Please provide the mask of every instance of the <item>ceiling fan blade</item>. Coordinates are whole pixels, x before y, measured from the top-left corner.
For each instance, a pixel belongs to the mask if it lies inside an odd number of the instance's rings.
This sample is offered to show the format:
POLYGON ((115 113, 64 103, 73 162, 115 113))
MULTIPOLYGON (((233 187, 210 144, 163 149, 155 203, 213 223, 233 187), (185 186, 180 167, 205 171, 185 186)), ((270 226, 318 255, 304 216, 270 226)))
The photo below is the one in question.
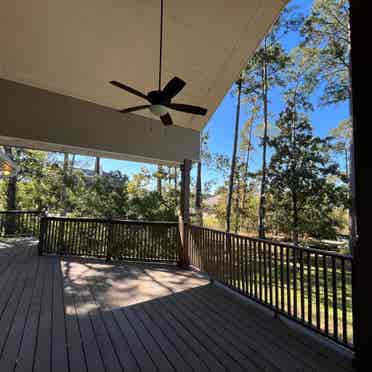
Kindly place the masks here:
POLYGON ((142 110, 146 108, 148 108, 152 105, 139 105, 141 106, 137 106, 125 109, 120 110, 118 111, 122 113, 126 113, 142 110))
POLYGON ((117 81, 110 81, 110 85, 111 84, 124 90, 139 97, 146 99, 148 102, 149 100, 149 98, 143 93, 142 93, 135 89, 128 86, 117 81))
POLYGON ((174 77, 167 83, 163 90, 164 95, 168 98, 172 98, 180 92, 186 84, 183 80, 177 77, 174 77))
POLYGON ((168 126, 173 125, 173 121, 169 113, 166 114, 160 117, 162 122, 165 126, 168 126))
POLYGON ((206 115, 206 114, 208 110, 204 108, 196 106, 184 104, 172 103, 170 103, 166 105, 166 106, 174 110, 181 111, 187 113, 199 115, 206 115))

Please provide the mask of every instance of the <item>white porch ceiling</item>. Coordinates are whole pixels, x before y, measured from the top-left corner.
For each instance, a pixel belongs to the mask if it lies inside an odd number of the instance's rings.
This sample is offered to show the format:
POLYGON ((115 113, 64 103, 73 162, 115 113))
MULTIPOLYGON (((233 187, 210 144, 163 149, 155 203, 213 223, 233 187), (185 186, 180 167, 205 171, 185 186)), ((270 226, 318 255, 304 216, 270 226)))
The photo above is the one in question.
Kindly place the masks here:
MULTIPOLYGON (((157 88, 159 41, 159 0, 35 0, 31 1, 17 0, 2 0, 0 16, 0 77, 116 109, 142 104, 142 100, 109 85, 108 81, 115 79, 146 92, 157 88)), ((175 101, 208 107, 208 116, 202 117, 172 112, 175 124, 187 128, 201 130, 233 83, 247 59, 254 51, 288 0, 167 0, 165 4, 165 30, 163 84, 175 75, 180 77, 188 83, 175 101)), ((147 111, 142 111, 138 114, 155 118, 147 111)))

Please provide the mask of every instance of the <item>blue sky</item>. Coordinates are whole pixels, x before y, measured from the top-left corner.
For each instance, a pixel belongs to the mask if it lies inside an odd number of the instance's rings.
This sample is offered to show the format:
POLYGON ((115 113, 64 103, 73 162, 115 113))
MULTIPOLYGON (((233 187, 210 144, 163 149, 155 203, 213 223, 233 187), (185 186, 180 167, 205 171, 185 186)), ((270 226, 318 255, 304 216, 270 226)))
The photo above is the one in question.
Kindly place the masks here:
MULTIPOLYGON (((235 121, 235 111, 236 99, 231 92, 228 92, 218 108, 207 124, 205 129, 209 132, 209 148, 212 153, 222 153, 231 157, 233 142, 233 133, 235 121)), ((324 107, 315 106, 315 110, 309 115, 314 128, 314 134, 322 137, 328 135, 330 130, 338 125, 340 121, 348 117, 348 102, 332 106, 324 107)), ((143 166, 155 170, 155 166, 146 164, 107 159, 102 159, 102 166, 105 171, 119 170, 124 173, 130 176, 140 171, 143 166)), ((282 106, 282 98, 278 92, 274 92, 270 98, 271 103, 269 108, 274 114, 273 122, 281 110, 282 106)), ((203 168, 203 181, 214 181, 215 186, 220 185, 222 180, 213 168, 203 168)), ((297 6, 301 12, 307 13, 311 6, 313 0, 294 0, 289 4, 292 6, 297 6)), ((283 45, 285 49, 289 50, 297 44, 298 40, 298 35, 294 34, 289 34, 283 40, 283 45)), ((253 157, 253 166, 256 168, 260 166, 261 150, 257 145, 253 157)), ((82 166, 93 168, 94 162, 93 158, 79 157, 82 166)), ((240 121, 241 126, 246 122, 249 114, 247 108, 243 106, 241 110, 240 121)), ((317 90, 311 100, 316 104, 320 93, 317 90)))

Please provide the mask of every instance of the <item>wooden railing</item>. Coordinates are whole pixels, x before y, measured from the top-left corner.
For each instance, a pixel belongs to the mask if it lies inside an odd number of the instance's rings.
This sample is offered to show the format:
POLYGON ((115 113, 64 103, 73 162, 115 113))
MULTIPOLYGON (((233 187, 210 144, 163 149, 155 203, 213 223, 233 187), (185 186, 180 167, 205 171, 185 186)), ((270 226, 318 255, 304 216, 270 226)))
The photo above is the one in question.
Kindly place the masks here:
POLYGON ((210 275, 214 279, 245 295, 254 300, 271 308, 275 313, 284 315, 320 333, 349 348, 353 348, 352 291, 351 287, 352 273, 352 257, 332 252, 279 243, 278 242, 252 238, 191 225, 188 229, 188 234, 191 264, 210 275))
MULTIPOLYGON (((352 282, 352 257, 332 252, 248 237, 200 227, 189 224, 186 229, 191 264, 210 275, 213 279, 270 308, 277 314, 281 314, 314 330, 349 348, 353 349, 352 282)), ((97 257, 109 259, 175 263, 180 262, 181 252, 181 245, 178 222, 151 222, 84 218, 42 217, 38 211, 0 211, 0 235, 15 236, 24 235, 39 236, 39 253, 78 256, 97 257)))
POLYGON ((9 211, 0 211, 0 236, 38 236, 39 234, 40 215, 41 215, 40 211, 27 211, 11 210, 9 211))
POLYGON ((180 240, 177 222, 152 222, 82 218, 44 217, 41 221, 39 244, 39 254, 53 254, 110 258, 117 260, 128 260, 158 262, 178 262, 180 254, 180 240))

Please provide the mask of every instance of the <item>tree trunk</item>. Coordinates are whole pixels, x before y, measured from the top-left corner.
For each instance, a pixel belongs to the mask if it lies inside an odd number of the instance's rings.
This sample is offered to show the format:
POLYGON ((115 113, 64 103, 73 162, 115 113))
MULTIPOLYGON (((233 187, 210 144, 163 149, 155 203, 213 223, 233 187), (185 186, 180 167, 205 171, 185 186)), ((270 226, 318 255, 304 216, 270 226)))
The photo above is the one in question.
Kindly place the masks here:
POLYGON ((292 190, 292 213, 293 223, 292 230, 293 228, 292 234, 292 238, 295 245, 299 244, 298 243, 299 234, 298 217, 298 205, 297 194, 297 190, 292 190))
MULTIPOLYGON (((17 176, 13 175, 8 178, 7 187, 7 210, 15 210, 17 207, 17 176)), ((16 223, 15 219, 13 215, 8 215, 5 226, 5 235, 14 235, 16 231, 16 223)), ((5 153, 9 158, 13 160, 13 156, 12 147, 4 146, 5 153)))
POLYGON ((174 191, 176 192, 178 188, 178 178, 177 167, 174 167, 174 191))
MULTIPOLYGON (((266 201, 265 197, 266 181, 266 165, 267 143, 268 117, 268 96, 267 89, 268 91, 267 80, 267 66, 265 58, 264 58, 262 66, 262 97, 263 103, 264 125, 264 130, 262 146, 263 146, 262 157, 262 174, 260 191, 259 208, 259 221, 258 232, 259 238, 265 238, 265 223, 266 201)), ((264 43, 264 52, 266 55, 266 37, 264 43)))
POLYGON ((240 229, 240 212, 239 207, 241 183, 241 179, 239 171, 237 173, 236 171, 236 176, 237 180, 236 184, 235 201, 235 230, 234 228, 235 233, 238 233, 240 229))
POLYGON ((17 183, 17 177, 15 176, 10 176, 8 180, 7 189, 7 210, 15 210, 16 208, 16 203, 17 183))
POLYGON ((95 173, 98 177, 101 173, 100 162, 100 157, 96 157, 95 160, 95 173))
POLYGON ((226 214, 226 231, 230 233, 231 221, 231 212, 232 198, 234 181, 234 177, 236 165, 237 142, 238 142, 239 119, 240 115, 241 92, 242 88, 242 77, 239 78, 238 85, 238 95, 237 100, 236 117, 235 124, 234 139, 232 159, 230 175, 229 184, 229 188, 227 205, 226 214))
POLYGON ((299 181, 297 171, 297 147, 296 128, 297 112, 296 108, 297 100, 297 87, 293 97, 293 104, 292 125, 292 163, 291 165, 293 189, 291 190, 292 194, 292 213, 293 211, 292 220, 292 238, 295 245, 299 244, 298 243, 299 233, 299 225, 298 202, 298 189, 299 181))
POLYGON ((354 252, 354 247, 356 243, 357 237, 356 211, 355 204, 355 176, 354 171, 355 173, 354 166, 354 146, 352 141, 350 145, 349 178, 349 196, 350 200, 349 215, 349 250, 352 255, 354 252))
MULTIPOLYGON (((8 178, 7 191, 7 210, 15 210, 16 208, 16 202, 17 182, 17 176, 11 176, 8 178)), ((13 160, 13 155, 12 148, 7 146, 4 147, 6 155, 13 160)))
MULTIPOLYGON (((357 234, 355 198, 355 183, 354 156, 354 152, 353 135, 350 140, 349 151, 350 151, 348 171, 349 183, 349 196, 350 200, 349 213, 349 250, 352 255, 353 253, 357 238, 357 234)), ((351 80, 352 72, 351 59, 351 55, 349 52, 349 64, 348 68, 349 72, 349 112, 351 121, 353 124, 352 94, 352 87, 351 80)))
MULTIPOLYGON (((246 200, 248 192, 249 185, 248 178, 249 165, 251 146, 252 130, 253 126, 253 122, 252 122, 249 129, 249 134, 247 151, 247 155, 245 164, 244 179, 244 185, 242 199, 242 207, 245 211, 246 209, 246 200)), ((247 218, 246 225, 246 229, 248 233, 248 220, 247 218)))
POLYGON ((162 171, 163 173, 162 166, 160 165, 158 165, 158 169, 157 174, 158 172, 157 179, 157 191, 160 195, 161 197, 162 193, 162 171))
POLYGON ((67 213, 67 195, 68 177, 69 157, 69 153, 64 153, 63 173, 63 183, 61 193, 61 203, 62 213, 61 213, 64 217, 67 213))
POLYGON ((197 218, 197 222, 199 226, 203 226, 202 201, 202 197, 201 192, 202 194, 201 186, 202 182, 201 181, 201 175, 202 167, 201 162, 200 160, 197 164, 197 174, 196 183, 195 204, 195 209, 197 218))

